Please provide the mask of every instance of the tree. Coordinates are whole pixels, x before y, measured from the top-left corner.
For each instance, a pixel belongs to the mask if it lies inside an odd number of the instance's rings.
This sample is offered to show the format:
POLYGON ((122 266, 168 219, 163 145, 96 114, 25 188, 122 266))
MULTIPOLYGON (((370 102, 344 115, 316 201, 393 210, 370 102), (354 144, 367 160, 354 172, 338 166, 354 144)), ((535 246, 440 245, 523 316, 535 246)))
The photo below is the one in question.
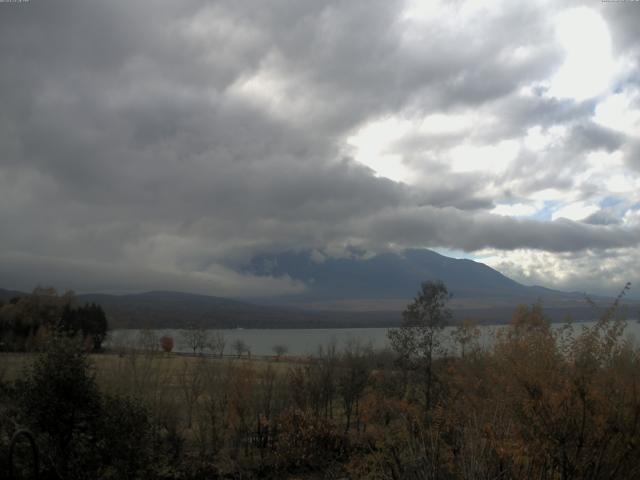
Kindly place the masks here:
POLYGON ((159 342, 156 332, 148 328, 144 328, 139 331, 136 339, 136 343, 135 347, 143 352, 148 354, 156 352, 159 346, 159 342))
POLYGON ((174 346, 174 341, 172 337, 168 336, 164 336, 160 338, 160 345, 161 347, 164 352, 169 353, 173 350, 174 346))
POLYGON ((233 347, 238 357, 239 359, 245 351, 248 351, 248 346, 243 340, 239 339, 238 339, 233 343, 233 347))
POLYGON ((76 301, 72 291, 67 291, 60 296, 54 288, 48 288, 36 287, 32 294, 14 298, 6 305, 0 307, 0 338, 9 339, 8 346, 14 350, 33 349, 41 348, 47 336, 52 329, 56 329, 70 337, 79 336, 86 340, 86 344, 89 349, 99 351, 106 337, 108 325, 105 313, 99 305, 92 303, 81 306, 75 306, 76 301))
POLYGON ((108 324, 104 310, 98 305, 94 303, 89 303, 76 308, 72 307, 70 303, 66 303, 60 316, 59 325, 68 335, 73 336, 81 334, 84 339, 88 339, 87 343, 93 351, 101 351, 102 344, 106 337, 108 329, 108 324))
POLYGON ((205 359, 201 357, 193 363, 186 359, 183 360, 181 368, 178 374, 178 383, 184 399, 185 411, 187 418, 187 428, 191 428, 194 408, 198 401, 204 390, 204 372, 205 364, 203 363, 205 359))
POLYGON ((194 356, 197 353, 201 353, 204 349, 209 343, 208 338, 208 334, 207 330, 202 327, 199 327, 193 324, 189 324, 182 332, 182 337, 185 342, 193 352, 194 356))
POLYGON ((34 337, 42 326, 58 328, 64 310, 70 309, 74 301, 74 292, 68 291, 60 296, 54 288, 48 288, 36 287, 31 294, 12 298, 9 303, 0 308, 0 333, 1 341, 10 349, 19 351, 35 347, 34 337))
POLYGON ((77 479, 100 478, 143 478, 142 471, 150 466, 150 426, 148 411, 134 400, 101 394, 95 380, 92 366, 78 338, 69 338, 67 332, 53 331, 48 340, 45 350, 28 370, 24 379, 16 382, 15 391, 19 422, 30 429, 35 435, 42 454, 44 470, 42 478, 77 479))
POLYGON ((207 345, 208 349, 212 351, 215 356, 223 357, 226 344, 226 340, 222 332, 217 330, 212 333, 210 339, 207 345))
POLYGON ((306 391, 310 405, 316 416, 332 417, 334 412, 333 405, 337 384, 337 376, 338 360, 337 349, 335 341, 331 341, 326 347, 320 346, 314 362, 304 366, 304 372, 306 379, 305 385, 306 391))
POLYGON ((90 303, 79 309, 81 313, 81 327, 83 336, 91 338, 94 351, 100 351, 102 347, 102 344, 106 337, 108 329, 108 325, 105 313, 101 306, 94 303, 90 303))
POLYGON ((288 353, 288 347, 285 345, 281 344, 277 344, 272 347, 272 351, 276 354, 277 360, 281 360, 279 358, 288 353))
POLYGON ((470 347, 473 351, 480 347, 478 345, 478 340, 481 334, 481 330, 473 320, 467 320, 462 320, 462 323, 458 324, 455 329, 451 334, 454 341, 460 345, 461 357, 464 358, 470 347))
POLYGON ((98 425, 98 436, 100 440, 100 463, 98 469, 99 473, 92 478, 106 479, 126 479, 147 478, 151 477, 149 470, 153 469, 153 462, 157 454, 154 450, 155 445, 152 436, 151 416, 143 403, 133 398, 103 395, 100 421, 98 425))
POLYGON ((428 281, 422 283, 421 288, 413 302, 409 304, 403 313, 402 323, 400 329, 391 329, 388 334, 391 345, 398 355, 398 362, 405 372, 415 372, 418 376, 422 385, 424 398, 424 405, 427 412, 431 407, 432 402, 433 370, 433 359, 435 354, 440 351, 442 330, 450 321, 452 317, 451 311, 446 306, 450 296, 444 283, 440 281, 428 281))
POLYGON ((63 335, 55 334, 51 339, 44 354, 37 360, 24 380, 18 383, 18 396, 25 424, 38 434, 40 442, 50 454, 50 467, 61 478, 72 478, 71 470, 85 470, 96 460, 90 457, 90 445, 96 442, 96 425, 100 415, 100 396, 93 376, 90 371, 86 355, 78 342, 63 335))
POLYGON ((371 369, 372 359, 372 349, 371 345, 363 346, 356 340, 351 340, 347 345, 341 359, 341 366, 338 376, 338 390, 341 394, 346 421, 345 431, 349 431, 354 415, 356 420, 356 429, 359 430, 360 420, 360 400, 368 383, 371 369))

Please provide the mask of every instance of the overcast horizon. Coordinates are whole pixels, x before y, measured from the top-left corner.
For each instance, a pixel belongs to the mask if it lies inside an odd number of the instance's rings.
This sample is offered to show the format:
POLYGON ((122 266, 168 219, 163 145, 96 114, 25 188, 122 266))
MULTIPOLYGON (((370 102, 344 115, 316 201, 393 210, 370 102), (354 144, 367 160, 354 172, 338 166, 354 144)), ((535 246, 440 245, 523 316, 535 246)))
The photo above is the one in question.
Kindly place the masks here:
POLYGON ((39 284, 83 292, 122 292, 173 290, 222 296, 257 297, 302 292, 306 285, 293 279, 251 276, 241 270, 255 255, 307 249, 318 260, 361 252, 364 257, 407 248, 428 248, 448 256, 477 260, 526 285, 613 295, 632 281, 632 297, 639 297, 640 243, 640 9, 639 2, 465 1, 329 1, 275 0, 270 2, 218 1, 34 1, 0 4, 0 288, 28 290, 39 284))

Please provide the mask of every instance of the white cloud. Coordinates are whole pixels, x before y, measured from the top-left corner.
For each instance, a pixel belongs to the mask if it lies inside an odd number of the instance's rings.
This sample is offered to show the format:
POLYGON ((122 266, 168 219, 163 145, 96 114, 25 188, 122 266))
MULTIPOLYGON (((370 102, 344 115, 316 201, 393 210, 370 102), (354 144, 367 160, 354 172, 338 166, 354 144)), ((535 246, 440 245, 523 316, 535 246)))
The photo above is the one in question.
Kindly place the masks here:
POLYGON ((402 13, 402 19, 418 22, 425 22, 437 20, 438 18, 442 18, 442 15, 444 8, 443 2, 439 0, 434 0, 426 2, 419 0, 410 0, 406 2, 405 10, 402 13))
POLYGON ((640 186, 640 182, 636 179, 633 179, 630 175, 626 175, 621 173, 612 176, 606 180, 606 189, 612 193, 621 194, 632 193, 637 192, 640 186))
POLYGON ((495 207, 491 212, 492 213, 505 216, 524 217, 533 215, 537 212, 539 208, 535 206, 527 204, 518 203, 514 204, 500 204, 495 207))
POLYGON ((539 125, 529 128, 523 142, 525 147, 530 150, 536 152, 541 152, 552 147, 557 146, 565 139, 567 130, 566 126, 560 125, 555 125, 545 130, 539 125))
POLYGON ((517 156, 520 150, 519 142, 512 140, 503 140, 494 145, 484 145, 480 146, 472 145, 462 145, 454 147, 450 152, 451 166, 452 171, 457 173, 466 172, 483 172, 495 174, 503 172, 517 156))
POLYGON ((632 227, 640 226, 640 205, 634 209, 631 209, 626 212, 622 220, 625 225, 632 227))
MULTIPOLYGON (((454 113, 444 113, 440 112, 422 116, 405 117, 394 115, 368 122, 345 139, 355 160, 374 170, 377 175, 394 180, 411 184, 417 181, 420 173, 416 169, 421 167, 420 161, 410 163, 406 157, 407 152, 402 144, 405 139, 423 140, 426 145, 436 142, 438 136, 463 136, 479 124, 481 118, 472 112, 454 113)), ((458 151, 454 160, 455 165, 465 165, 466 160, 462 159, 455 163, 458 158, 467 155, 491 156, 491 163, 502 162, 504 167, 514 155, 507 151, 509 147, 514 148, 516 144, 503 142, 498 145, 478 148, 464 146, 458 151)), ((482 120, 486 127, 494 120, 486 115, 482 120)), ((417 154, 414 149, 411 155, 417 154)), ((430 152, 428 146, 426 152, 430 152)))
MULTIPOLYGON (((566 291, 581 291, 589 293, 605 293, 613 296, 619 293, 626 283, 631 281, 632 285, 638 279, 637 266, 633 259, 640 257, 640 247, 611 250, 607 252, 597 251, 588 251, 574 254, 570 253, 559 254, 526 249, 508 251, 488 250, 477 252, 476 259, 500 271, 511 278, 526 285, 540 285, 566 291)), ((637 286, 632 288, 631 295, 640 298, 637 286)))
POLYGON ((280 71, 277 65, 277 60, 268 62, 256 72, 239 78, 228 88, 226 93, 229 97, 252 104, 257 108, 266 111, 275 118, 286 120, 294 118, 301 122, 309 121, 313 116, 308 114, 315 109, 316 115, 322 111, 321 106, 314 103, 311 97, 300 90, 301 80, 280 71))
POLYGON ((624 167, 624 161, 622 153, 619 151, 615 151, 610 153, 605 151, 600 150, 591 152, 586 155, 586 162, 589 168, 603 172, 611 172, 613 169, 617 170, 624 167))
POLYGON ((637 89, 631 90, 629 89, 608 97, 597 105, 595 109, 594 120, 603 126, 617 130, 633 136, 640 136, 640 91, 637 89))
POLYGON ((584 7, 578 7, 564 11, 556 17, 556 33, 559 41, 566 53, 565 61, 552 79, 550 85, 549 95, 562 98, 570 98, 580 101, 596 96, 609 88, 615 72, 615 66, 611 51, 611 40, 607 25, 600 15, 590 8, 584 7))
POLYGON ((599 207, 596 205, 590 204, 586 202, 575 202, 563 206, 552 213, 552 220, 563 218, 575 221, 583 220, 592 214, 598 211, 599 207))
POLYGON ((531 199, 539 202, 550 201, 556 201, 567 200, 567 198, 571 196, 573 192, 569 192, 554 188, 545 188, 536 191, 530 194, 529 197, 531 199))
POLYGON ((416 120, 417 134, 428 135, 453 134, 461 134, 477 125, 481 120, 485 125, 494 119, 484 117, 482 118, 472 112, 466 112, 462 114, 454 114, 436 113, 428 115, 421 119, 416 120))
POLYGON ((353 148, 354 159, 372 169, 377 175, 397 181, 410 183, 414 178, 415 174, 405 165, 401 154, 390 151, 391 144, 404 136, 411 128, 411 122, 393 117, 388 118, 368 123, 346 139, 347 144, 353 148))

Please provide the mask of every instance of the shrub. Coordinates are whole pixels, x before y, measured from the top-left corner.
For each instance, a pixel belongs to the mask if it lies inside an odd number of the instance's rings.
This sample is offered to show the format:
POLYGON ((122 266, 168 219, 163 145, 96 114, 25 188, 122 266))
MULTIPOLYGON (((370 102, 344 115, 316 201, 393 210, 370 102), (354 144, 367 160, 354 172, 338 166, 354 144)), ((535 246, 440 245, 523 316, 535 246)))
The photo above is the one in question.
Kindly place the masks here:
POLYGON ((174 340, 172 337, 168 336, 164 336, 160 338, 160 345, 163 351, 167 353, 169 353, 173 350, 174 346, 174 340))
POLYGON ((36 361, 23 380, 16 382, 16 398, 19 422, 29 428, 36 436, 42 452, 44 478, 83 479, 114 478, 139 478, 138 472, 149 463, 149 452, 145 447, 148 443, 150 426, 146 410, 129 400, 116 397, 103 397, 98 390, 89 362, 81 343, 55 331, 51 337, 44 352, 36 361))
POLYGON ((78 342, 56 332, 47 343, 45 352, 39 357, 23 381, 17 383, 18 406, 21 410, 21 421, 38 435, 39 443, 46 453, 43 457, 45 467, 63 478, 85 478, 82 473, 95 469, 96 458, 93 458, 91 446, 96 443, 96 423, 100 415, 100 399, 94 378, 90 373, 86 355, 78 342))
POLYGON ((276 467, 282 470, 305 470, 312 471, 325 467, 333 462, 343 459, 347 451, 347 438, 342 429, 338 428, 333 422, 315 415, 309 410, 304 411, 295 409, 283 412, 279 417, 276 423, 277 434, 273 451, 275 458, 276 467))

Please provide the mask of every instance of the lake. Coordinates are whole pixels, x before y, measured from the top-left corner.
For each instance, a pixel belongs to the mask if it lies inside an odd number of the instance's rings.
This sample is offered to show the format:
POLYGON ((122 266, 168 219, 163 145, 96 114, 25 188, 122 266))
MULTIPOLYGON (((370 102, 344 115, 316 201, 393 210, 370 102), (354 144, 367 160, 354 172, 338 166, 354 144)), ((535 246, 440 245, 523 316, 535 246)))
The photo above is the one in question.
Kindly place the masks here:
MULTIPOLYGON (((357 341, 363 344, 369 344, 376 350, 386 349, 389 345, 387 337, 388 328, 347 328, 343 329, 228 329, 214 330, 223 334, 226 342, 225 354, 233 354, 232 346, 235 341, 241 340, 249 347, 253 355, 274 355, 273 349, 274 345, 283 345, 287 347, 289 355, 303 356, 317 353, 318 349, 333 344, 341 351, 348 342, 357 341)), ((111 347, 134 345, 143 331, 132 329, 111 331, 106 346, 111 347)), ((171 336, 175 341, 174 352, 191 352, 184 338, 183 330, 173 329, 160 329, 150 331, 158 339, 162 336, 171 336)), ((505 325, 487 325, 481 327, 480 345, 489 346, 495 332, 505 325)), ((625 335, 640 339, 640 323, 635 320, 628 320, 625 335)), ((592 325, 596 322, 574 323, 574 329, 579 333, 582 326, 592 325)), ((454 327, 447 327, 444 332, 448 339, 454 327)), ((453 348, 453 341, 444 342, 449 348, 453 348)), ((564 324, 552 324, 552 328, 561 328, 564 324)))

